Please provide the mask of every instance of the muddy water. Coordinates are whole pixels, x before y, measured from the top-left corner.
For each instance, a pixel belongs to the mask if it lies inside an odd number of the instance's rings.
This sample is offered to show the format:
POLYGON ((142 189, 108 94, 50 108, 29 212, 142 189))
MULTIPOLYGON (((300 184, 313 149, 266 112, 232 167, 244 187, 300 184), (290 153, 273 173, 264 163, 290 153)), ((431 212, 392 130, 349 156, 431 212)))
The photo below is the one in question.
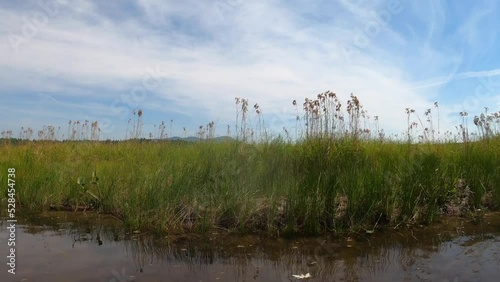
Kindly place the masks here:
POLYGON ((430 227, 417 227, 407 230, 390 230, 359 234, 349 237, 328 236, 287 240, 268 238, 261 236, 229 236, 223 233, 214 232, 205 236, 171 236, 156 238, 144 233, 126 233, 118 221, 101 215, 86 213, 73 214, 56 212, 30 218, 19 219, 17 227, 16 275, 7 273, 7 223, 2 221, 0 232, 0 253, 3 258, 0 268, 0 281, 99 281, 114 282, 137 281, 452 281, 500 281, 500 213, 486 214, 478 224, 459 218, 447 219, 430 227), (309 273, 312 277, 308 279, 298 279, 293 276, 309 273))

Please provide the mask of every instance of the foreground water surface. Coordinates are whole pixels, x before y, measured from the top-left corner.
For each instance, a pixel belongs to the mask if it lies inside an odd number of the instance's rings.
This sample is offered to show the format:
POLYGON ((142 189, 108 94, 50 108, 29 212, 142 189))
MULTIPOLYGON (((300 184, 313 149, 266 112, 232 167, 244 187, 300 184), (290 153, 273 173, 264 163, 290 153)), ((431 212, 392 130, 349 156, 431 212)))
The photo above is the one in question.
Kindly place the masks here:
POLYGON ((204 236, 176 236, 154 237, 149 234, 137 232, 127 233, 118 221, 107 216, 91 213, 51 212, 34 217, 18 219, 16 234, 16 275, 8 273, 7 258, 9 254, 7 222, 2 220, 0 232, 0 253, 3 259, 0 275, 0 281, 99 281, 114 282, 137 281, 441 281, 500 281, 500 213, 485 213, 481 220, 473 221, 461 218, 446 218, 431 226, 420 226, 402 229, 359 233, 349 237, 339 236, 325 236, 310 238, 279 239, 253 235, 240 236, 228 235, 224 232, 213 232, 204 236), (295 277, 308 274, 311 278, 303 279, 295 277))

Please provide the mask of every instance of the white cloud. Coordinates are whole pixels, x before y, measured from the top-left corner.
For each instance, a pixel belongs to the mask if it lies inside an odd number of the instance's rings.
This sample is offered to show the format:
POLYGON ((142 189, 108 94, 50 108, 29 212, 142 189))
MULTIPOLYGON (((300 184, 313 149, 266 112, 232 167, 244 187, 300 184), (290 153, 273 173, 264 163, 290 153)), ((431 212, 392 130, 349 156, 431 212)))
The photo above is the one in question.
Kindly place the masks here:
MULTIPOLYGON (((104 98, 114 99, 117 92, 126 93, 144 77, 146 67, 159 66, 166 80, 172 82, 151 93, 143 103, 143 107, 158 110, 163 109, 203 119, 208 118, 231 124, 234 119, 234 97, 244 97, 260 104, 266 116, 279 115, 284 121, 293 113, 292 100, 301 100, 327 90, 337 92, 345 102, 351 92, 357 95, 371 115, 379 115, 382 127, 390 131, 404 131, 406 127, 404 108, 410 107, 420 110, 431 107, 435 97, 433 92, 422 93, 421 89, 441 85, 455 79, 498 74, 498 70, 487 72, 462 72, 448 78, 449 71, 457 72, 454 62, 461 57, 453 52, 445 59, 443 50, 428 44, 419 49, 411 47, 412 39, 389 27, 382 29, 365 48, 357 48, 355 60, 346 60, 342 47, 352 45, 357 32, 362 31, 369 19, 387 5, 387 1, 364 2, 339 1, 330 15, 320 6, 301 1, 296 8, 279 1, 255 1, 227 2, 224 10, 214 4, 218 1, 154 1, 138 0, 137 3, 143 10, 145 16, 116 21, 103 17, 101 12, 89 1, 74 1, 48 22, 47 26, 28 42, 21 45, 19 54, 15 54, 7 40, 0 41, 0 53, 7 55, 0 57, 0 73, 4 79, 1 91, 20 89, 40 93, 58 93, 67 97, 84 96, 95 102, 104 98), (417 57, 409 59, 404 54, 386 50, 384 40, 412 49, 417 57), (414 70, 405 69, 411 63, 418 69, 430 68, 424 83, 414 79, 414 70), (305 19, 304 10, 311 14, 321 13, 323 18, 305 19), (109 92, 91 92, 96 88, 109 92), (341 9, 349 11, 346 15, 341 9)), ((7 26, 0 27, 1 32, 18 32, 22 23, 19 19, 30 13, 23 10, 0 9, 0 17, 6 19, 7 26)), ((437 36, 440 27, 446 18, 441 5, 436 4, 425 41, 437 36)), ((405 21, 397 16, 393 15, 392 21, 405 21)), ((405 9, 412 9, 408 3, 403 3, 405 9)))

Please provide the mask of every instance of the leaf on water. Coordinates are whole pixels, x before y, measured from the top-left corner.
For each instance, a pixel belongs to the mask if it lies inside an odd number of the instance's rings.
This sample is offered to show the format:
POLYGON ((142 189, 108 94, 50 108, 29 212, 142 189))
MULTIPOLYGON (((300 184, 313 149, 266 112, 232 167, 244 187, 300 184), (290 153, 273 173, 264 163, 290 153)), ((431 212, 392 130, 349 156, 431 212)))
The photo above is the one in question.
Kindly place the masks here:
POLYGON ((291 275, 295 278, 300 279, 305 279, 313 277, 309 274, 311 273, 306 273, 308 274, 303 275, 305 274, 295 275, 291 275))

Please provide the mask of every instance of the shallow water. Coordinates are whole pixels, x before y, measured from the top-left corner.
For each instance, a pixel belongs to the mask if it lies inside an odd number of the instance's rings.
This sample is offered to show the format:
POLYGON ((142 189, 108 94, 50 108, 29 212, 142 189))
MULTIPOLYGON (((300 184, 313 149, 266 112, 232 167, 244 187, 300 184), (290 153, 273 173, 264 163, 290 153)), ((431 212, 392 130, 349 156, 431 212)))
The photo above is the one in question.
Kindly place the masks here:
POLYGON ((127 234, 117 220, 97 214, 53 212, 32 218, 18 219, 16 243, 16 275, 7 273, 7 223, 2 221, 0 232, 0 252, 4 262, 0 268, 0 281, 99 281, 114 282, 137 281, 452 281, 498 281, 500 273, 500 213, 485 214, 484 219, 476 224, 461 218, 449 218, 429 227, 415 227, 405 230, 390 230, 371 234, 365 233, 350 237, 327 236, 286 240, 256 236, 238 236, 215 232, 205 236, 168 236, 154 239, 148 234, 127 234), (292 276, 308 273, 313 277, 307 280, 296 279, 292 276))

